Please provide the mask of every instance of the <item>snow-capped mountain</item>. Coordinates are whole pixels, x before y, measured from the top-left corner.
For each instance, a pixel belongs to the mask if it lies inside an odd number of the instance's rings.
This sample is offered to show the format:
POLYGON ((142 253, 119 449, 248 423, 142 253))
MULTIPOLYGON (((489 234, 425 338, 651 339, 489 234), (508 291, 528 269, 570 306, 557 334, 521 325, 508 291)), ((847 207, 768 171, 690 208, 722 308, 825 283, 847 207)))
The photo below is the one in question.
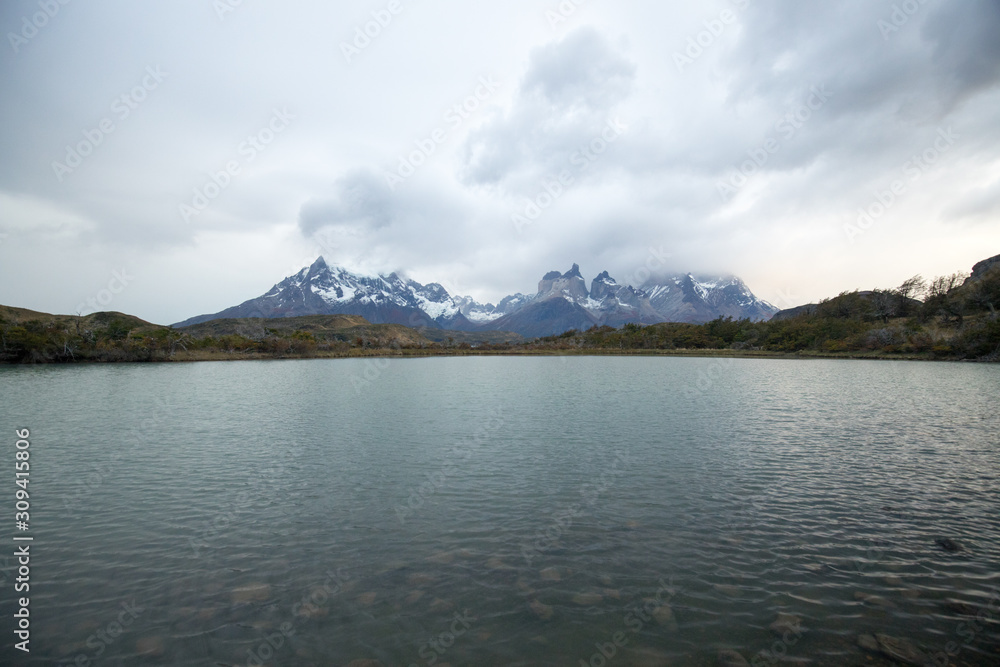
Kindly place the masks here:
POLYGON ((423 285, 395 274, 366 276, 328 265, 322 257, 310 266, 280 282, 262 296, 215 314, 199 316, 173 326, 181 327, 221 318, 276 318, 326 314, 360 315, 373 323, 395 323, 417 328, 424 327, 465 331, 504 330, 531 337, 558 334, 571 329, 584 330, 596 325, 621 326, 630 322, 649 324, 667 321, 704 322, 722 316, 768 319, 777 309, 755 297, 741 280, 735 277, 707 278, 686 274, 648 281, 641 289, 617 283, 606 271, 595 277, 589 290, 577 264, 564 274, 554 271, 543 276, 534 295, 515 294, 504 298, 497 305, 480 303, 468 296, 454 296, 438 283, 423 285))
POLYGON ((701 323, 720 317, 746 318, 756 321, 769 319, 779 310, 772 305, 756 297, 741 279, 734 276, 711 277, 681 274, 655 279, 651 279, 640 287, 647 294, 652 307, 665 321, 701 323))
POLYGON ((386 276, 364 276, 336 266, 330 267, 322 257, 308 267, 277 284, 264 295, 215 314, 198 316, 174 326, 181 327, 221 318, 276 318, 326 314, 360 315, 373 323, 394 323, 414 327, 442 328, 438 321, 449 322, 458 326, 471 326, 461 314, 458 306, 443 287, 437 284, 422 285, 412 280, 404 280, 394 273, 386 276))

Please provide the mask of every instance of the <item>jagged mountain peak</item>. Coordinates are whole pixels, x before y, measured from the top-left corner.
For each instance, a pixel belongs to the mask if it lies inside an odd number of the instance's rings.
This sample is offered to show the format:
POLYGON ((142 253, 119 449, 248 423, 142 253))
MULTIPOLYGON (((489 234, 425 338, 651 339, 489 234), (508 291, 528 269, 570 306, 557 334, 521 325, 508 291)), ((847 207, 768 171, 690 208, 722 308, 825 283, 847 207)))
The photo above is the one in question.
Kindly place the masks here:
POLYGON ((617 284, 614 278, 611 277, 608 271, 604 271, 597 276, 594 280, 602 282, 609 284, 617 284))
POLYGON ((398 273, 366 275, 332 264, 320 257, 312 264, 277 284, 264 295, 216 314, 196 317, 175 326, 184 326, 221 318, 275 318, 325 314, 361 315, 373 323, 388 323, 470 331, 501 328, 525 335, 545 335, 597 325, 619 326, 631 322, 649 324, 666 321, 703 322, 722 316, 768 319, 777 309, 754 296, 740 278, 733 276, 714 277, 680 273, 651 280, 639 287, 619 283, 605 270, 588 287, 576 262, 566 274, 555 270, 544 275, 534 295, 516 294, 505 297, 496 305, 478 303, 474 298, 451 295, 440 283, 421 284, 398 273))

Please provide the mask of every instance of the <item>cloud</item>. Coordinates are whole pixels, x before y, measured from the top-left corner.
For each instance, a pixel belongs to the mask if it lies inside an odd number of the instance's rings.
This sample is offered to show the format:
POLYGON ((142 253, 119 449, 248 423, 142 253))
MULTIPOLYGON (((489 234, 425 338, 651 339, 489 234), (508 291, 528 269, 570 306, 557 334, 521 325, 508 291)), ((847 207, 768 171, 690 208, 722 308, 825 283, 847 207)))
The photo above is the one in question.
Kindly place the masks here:
POLYGON ((943 4, 930 10, 928 18, 922 29, 923 37, 934 46, 931 60, 937 76, 941 79, 947 92, 944 100, 952 105, 961 102, 980 91, 996 85, 1000 79, 1000 4, 994 0, 968 0, 967 2, 943 4))
POLYGON ((299 223, 303 233, 309 236, 324 228, 333 227, 343 227, 376 231, 383 229, 392 224, 397 214, 397 201, 383 178, 369 170, 356 170, 338 180, 331 198, 310 200, 303 205, 299 217, 299 223))
MULTIPOLYGON (((370 11, 343 2, 243 3, 223 20, 205 3, 185 0, 168 4, 69 3, 29 42, 0 55, 0 77, 13 104, 0 106, 0 279, 0 302, 66 312, 102 285, 120 266, 148 266, 120 304, 151 321, 177 321, 254 297, 319 251, 352 268, 380 271, 405 270, 421 282, 444 281, 487 301, 531 288, 542 273, 579 263, 587 274, 633 275, 653 247, 672 254, 671 271, 737 273, 766 299, 791 288, 804 303, 857 287, 895 285, 914 273, 950 273, 1000 251, 997 166, 1000 161, 1000 5, 997 1, 845 0, 834 4, 789 0, 711 0, 705 3, 587 3, 554 30, 534 0, 482 4, 443 0, 432 9, 415 2, 348 64, 337 47, 371 19, 370 11), (886 213, 852 245, 843 229, 898 179, 906 186, 886 213), (106 119, 115 124, 72 173, 59 180, 51 167, 106 119), (435 128, 447 128, 415 174, 390 190, 384 176, 434 134, 435 128), (287 109, 295 120, 251 159, 240 147, 267 127, 275 109, 287 109), (137 90, 150 66, 167 76, 124 116, 115 102, 137 90), (485 80, 500 83, 455 125, 446 116, 485 80), (214 194, 207 207, 186 223, 177 212, 207 188, 214 194), (742 187, 724 200, 717 187, 755 159, 742 187), (546 204, 523 230, 511 222, 532 201, 546 204), (687 50, 693 39, 703 52, 680 72, 673 54, 687 50), (568 169, 572 182, 553 197, 543 187, 568 169), (959 137, 945 152, 933 149, 941 130, 959 137), (626 129, 608 146, 602 136, 617 118, 626 129), (233 160, 239 169, 224 187, 212 184, 233 160), (47 267, 45 281, 24 280, 39 264, 47 267), (928 155, 913 181, 905 166, 928 155), (590 146, 602 148, 598 160, 579 159, 590 146), (831 93, 820 106, 812 96, 817 86, 831 93)), ((17 33, 38 2, 2 3, 0 26, 17 33)))
POLYGON ((471 133, 464 146, 463 182, 472 185, 504 186, 508 191, 519 191, 526 187, 536 187, 540 178, 564 170, 572 155, 601 135, 619 104, 629 97, 635 82, 637 66, 611 44, 608 39, 591 26, 578 29, 559 41, 534 50, 510 110, 505 114, 498 114, 471 133))

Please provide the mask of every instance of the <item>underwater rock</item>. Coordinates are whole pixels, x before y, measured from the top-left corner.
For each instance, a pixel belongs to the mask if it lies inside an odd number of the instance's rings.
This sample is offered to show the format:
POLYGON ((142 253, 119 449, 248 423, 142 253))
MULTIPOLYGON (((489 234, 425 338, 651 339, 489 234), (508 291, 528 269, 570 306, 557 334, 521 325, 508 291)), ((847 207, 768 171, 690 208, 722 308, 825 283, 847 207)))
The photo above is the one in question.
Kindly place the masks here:
POLYGON ((714 589, 719 592, 730 597, 738 597, 741 595, 741 591, 739 587, 731 585, 721 584, 712 585, 714 589))
POLYGON ((369 606, 373 605, 377 597, 377 592, 368 592, 359 596, 357 600, 361 605, 365 606, 369 606))
POLYGON ((801 624, 801 618, 795 615, 779 612, 776 620, 769 625, 769 629, 778 636, 782 636, 790 632, 794 634, 801 634, 800 628, 801 624))
POLYGON ((429 608, 432 612, 442 611, 446 611, 455 607, 453 603, 440 598, 436 598, 431 604, 429 608))
POLYGON ((962 602, 947 602, 944 606, 945 610, 951 613, 964 616, 975 617, 980 611, 978 608, 962 602))
POLYGON ((664 626, 672 630, 677 628, 676 618, 672 609, 668 604, 660 604, 652 613, 652 615, 659 625, 664 626))
POLYGON ((886 608, 894 608, 897 606, 887 599, 880 596, 857 591, 854 595, 855 599, 869 604, 886 608))
POLYGON ((595 593, 579 593, 572 598, 572 601, 576 604, 582 606, 591 606, 600 603, 603 599, 602 595, 595 593))
POLYGON ((258 583, 237 588, 232 591, 231 596, 232 601, 238 603, 243 603, 268 600, 271 594, 271 589, 270 585, 263 583, 258 583))
POLYGON ((418 586, 428 584, 434 582, 434 577, 421 573, 415 573, 408 576, 407 583, 411 586, 418 586))
POLYGON ((139 638, 136 643, 136 652, 146 657, 151 657, 162 656, 165 651, 165 643, 162 637, 154 637, 139 638))
POLYGON ((936 662, 909 640, 897 638, 882 634, 862 635, 858 637, 858 645, 867 650, 880 653, 887 658, 904 664, 919 667, 936 667, 936 662))
POLYGON ((426 560, 439 564, 449 564, 453 562, 455 558, 455 554, 452 552, 446 552, 442 551, 434 554, 426 560))
POLYGON ((944 538, 935 540, 935 545, 939 547, 943 550, 950 553, 956 553, 964 550, 963 546, 958 542, 948 538, 944 538))
POLYGON ((542 580, 555 581, 560 581, 561 577, 557 568, 552 567, 541 570, 539 574, 542 580))
POLYGON ((718 651, 717 659, 720 667, 750 667, 749 663, 746 660, 739 652, 732 650, 727 649, 718 651))
POLYGON ((531 611, 542 620, 548 620, 552 618, 554 614, 554 608, 537 600, 533 600, 528 604, 531 611))

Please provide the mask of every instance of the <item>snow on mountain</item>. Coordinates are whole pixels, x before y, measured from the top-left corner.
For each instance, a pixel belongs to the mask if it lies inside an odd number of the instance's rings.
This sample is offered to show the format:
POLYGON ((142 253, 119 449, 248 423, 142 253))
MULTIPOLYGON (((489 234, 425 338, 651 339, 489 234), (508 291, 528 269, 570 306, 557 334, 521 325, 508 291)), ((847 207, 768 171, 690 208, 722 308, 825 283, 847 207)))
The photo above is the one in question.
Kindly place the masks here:
POLYGON ((722 316, 767 320, 777 309, 756 297, 739 278, 681 274, 647 281, 641 288, 619 284, 606 271, 595 277, 589 290, 577 264, 564 274, 554 270, 541 278, 536 295, 515 294, 504 298, 497 305, 480 303, 468 296, 454 296, 438 283, 423 284, 395 275, 362 275, 328 263, 321 257, 310 266, 283 280, 262 296, 215 314, 196 317, 174 326, 185 326, 220 318, 274 318, 326 314, 360 315, 373 323, 395 323, 418 328, 424 327, 472 331, 491 329, 507 330, 529 336, 558 334, 572 328, 580 329, 604 325, 619 327, 630 322, 649 324, 667 321, 704 322, 722 316))
POLYGON ((740 278, 733 276, 696 276, 692 274, 678 274, 657 278, 652 278, 642 285, 642 290, 648 295, 649 301, 654 310, 667 321, 701 323, 720 317, 747 318, 753 320, 767 320, 776 313, 778 309, 755 296, 740 278))

